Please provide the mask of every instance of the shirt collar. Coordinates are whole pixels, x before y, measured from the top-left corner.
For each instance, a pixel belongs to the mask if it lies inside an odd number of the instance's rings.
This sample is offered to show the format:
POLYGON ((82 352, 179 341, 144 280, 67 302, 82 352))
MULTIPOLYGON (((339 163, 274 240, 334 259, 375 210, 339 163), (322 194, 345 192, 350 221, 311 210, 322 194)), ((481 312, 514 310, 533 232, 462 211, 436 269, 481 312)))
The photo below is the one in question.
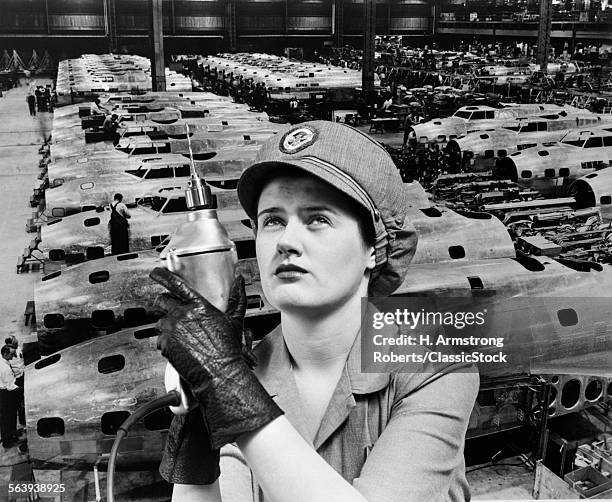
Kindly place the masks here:
MULTIPOLYGON (((277 395, 287 384, 288 379, 292 380, 290 355, 283 338, 281 326, 279 325, 260 342, 255 349, 255 353, 258 359, 258 364, 255 370, 255 374, 271 396, 277 395)), ((390 380, 390 373, 362 373, 361 368, 361 332, 356 338, 349 353, 344 371, 350 382, 350 389, 353 394, 368 394, 380 391, 388 385, 390 380)), ((388 327, 389 331, 395 330, 395 327, 388 327)))

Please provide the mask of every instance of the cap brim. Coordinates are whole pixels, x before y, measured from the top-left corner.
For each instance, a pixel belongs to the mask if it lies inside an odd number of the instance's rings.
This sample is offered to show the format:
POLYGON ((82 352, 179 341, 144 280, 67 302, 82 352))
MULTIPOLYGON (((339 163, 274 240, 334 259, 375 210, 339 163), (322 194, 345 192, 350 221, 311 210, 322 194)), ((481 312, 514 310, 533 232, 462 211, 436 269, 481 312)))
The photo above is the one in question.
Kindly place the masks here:
POLYGON ((370 206, 367 201, 335 172, 333 167, 328 167, 324 164, 302 158, 290 162, 268 161, 255 164, 246 169, 239 180, 237 191, 239 200, 248 216, 256 222, 257 216, 257 206, 261 192, 267 182, 273 178, 279 176, 284 172, 293 172, 297 170, 316 177, 348 196, 371 213, 370 206))

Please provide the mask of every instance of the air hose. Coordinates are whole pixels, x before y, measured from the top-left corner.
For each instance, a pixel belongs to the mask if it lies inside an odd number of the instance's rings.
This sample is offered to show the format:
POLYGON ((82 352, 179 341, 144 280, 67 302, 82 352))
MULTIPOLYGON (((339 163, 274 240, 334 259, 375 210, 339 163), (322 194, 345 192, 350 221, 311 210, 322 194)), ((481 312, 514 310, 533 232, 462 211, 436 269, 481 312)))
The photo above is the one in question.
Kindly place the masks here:
POLYGON ((180 395, 178 391, 174 390, 146 404, 139 408, 124 421, 118 429, 116 438, 111 449, 108 463, 107 476, 107 502, 114 502, 114 480, 115 466, 121 440, 126 437, 130 428, 137 422, 151 413, 169 406, 179 406, 181 401, 180 395))

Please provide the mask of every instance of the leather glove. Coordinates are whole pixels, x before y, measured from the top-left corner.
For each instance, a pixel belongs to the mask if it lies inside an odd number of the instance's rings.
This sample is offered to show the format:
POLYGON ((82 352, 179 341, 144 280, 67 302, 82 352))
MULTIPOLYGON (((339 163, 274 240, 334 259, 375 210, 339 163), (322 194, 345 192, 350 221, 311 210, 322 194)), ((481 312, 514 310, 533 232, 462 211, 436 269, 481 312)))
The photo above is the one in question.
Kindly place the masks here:
MULTIPOLYGON (((175 415, 169 429, 159 471, 164 480, 173 484, 202 485, 212 484, 220 475, 219 460, 219 450, 212 449, 207 425, 203 417, 201 409, 197 407, 185 415, 175 415)), ((239 288, 234 288, 228 302, 228 308, 226 314, 231 320, 237 336, 244 338, 239 340, 242 346, 242 355, 249 367, 254 368, 256 361, 252 349, 252 334, 247 330, 242 330, 244 311, 241 307, 241 298, 239 288)), ((161 315, 165 315, 173 309, 184 304, 182 300, 168 293, 163 293, 157 297, 154 303, 155 307, 159 308, 161 315)))
POLYGON ((157 322, 158 345, 163 355, 190 386, 192 392, 202 407, 209 430, 213 451, 234 440, 242 434, 258 429, 284 413, 270 397, 250 369, 242 354, 242 332, 236 333, 236 318, 243 319, 246 308, 246 295, 244 291, 244 279, 239 275, 232 287, 231 301, 227 310, 233 311, 233 318, 221 312, 189 286, 177 275, 164 268, 158 267, 151 272, 150 277, 165 287, 171 295, 183 301, 157 322))
POLYGON ((219 451, 212 449, 207 427, 200 408, 196 407, 187 414, 174 416, 169 430, 161 463, 158 470, 165 481, 174 484, 203 485, 211 484, 220 476, 219 460, 220 456, 219 451))

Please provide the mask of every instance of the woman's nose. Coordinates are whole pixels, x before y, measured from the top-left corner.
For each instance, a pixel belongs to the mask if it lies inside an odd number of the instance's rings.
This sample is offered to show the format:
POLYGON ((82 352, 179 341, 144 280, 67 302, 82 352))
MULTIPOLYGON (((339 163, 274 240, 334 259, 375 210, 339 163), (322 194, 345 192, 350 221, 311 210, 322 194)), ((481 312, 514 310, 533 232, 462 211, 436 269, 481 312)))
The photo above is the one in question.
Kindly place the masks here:
POLYGON ((279 236, 277 243, 277 250, 280 254, 287 255, 293 254, 300 255, 302 252, 302 246, 301 237, 302 239, 304 229, 299 223, 290 221, 285 226, 279 236))

